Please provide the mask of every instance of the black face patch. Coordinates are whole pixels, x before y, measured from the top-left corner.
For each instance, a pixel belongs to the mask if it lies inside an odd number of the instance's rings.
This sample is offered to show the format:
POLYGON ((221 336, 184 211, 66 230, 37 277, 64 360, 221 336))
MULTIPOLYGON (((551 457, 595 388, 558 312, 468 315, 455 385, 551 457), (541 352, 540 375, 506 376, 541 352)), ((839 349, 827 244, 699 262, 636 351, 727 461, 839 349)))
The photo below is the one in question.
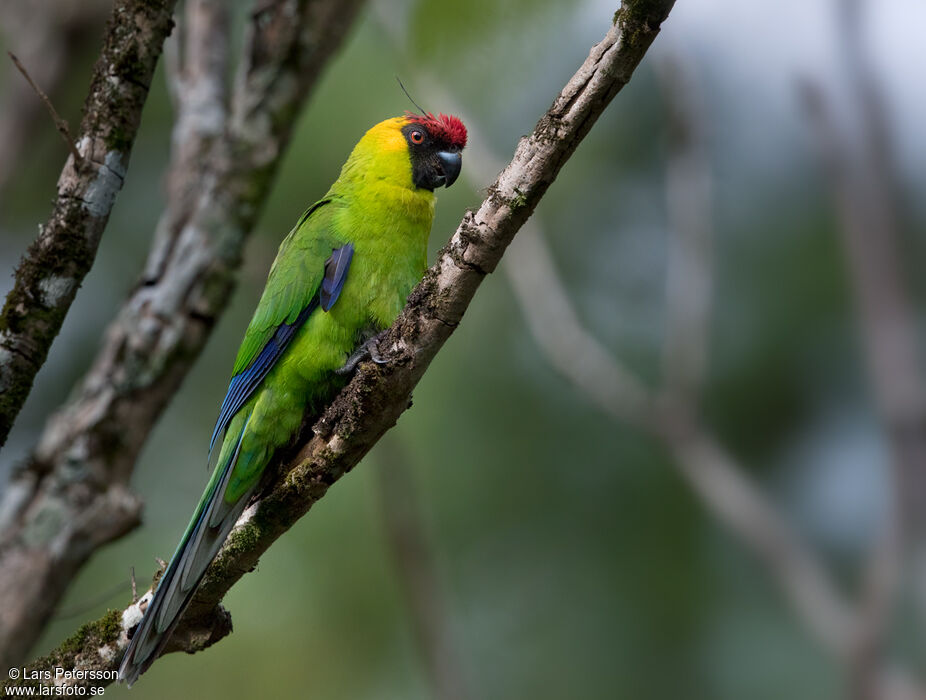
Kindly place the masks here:
POLYGON ((448 172, 447 161, 448 154, 458 154, 460 149, 438 140, 434 139, 425 126, 418 123, 410 123, 403 127, 402 131, 408 145, 412 167, 412 180, 416 187, 432 191, 437 187, 452 184, 459 171, 458 165, 455 172, 448 172))

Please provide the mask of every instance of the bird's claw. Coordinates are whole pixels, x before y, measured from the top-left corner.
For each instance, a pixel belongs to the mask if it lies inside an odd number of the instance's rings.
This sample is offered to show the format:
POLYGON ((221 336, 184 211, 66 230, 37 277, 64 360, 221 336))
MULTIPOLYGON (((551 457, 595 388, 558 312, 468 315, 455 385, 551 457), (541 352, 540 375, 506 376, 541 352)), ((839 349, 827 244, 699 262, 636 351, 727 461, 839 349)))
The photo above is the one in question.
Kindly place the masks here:
POLYGON ((389 361, 378 352, 378 344, 384 333, 380 332, 366 341, 356 350, 351 354, 343 366, 335 370, 335 374, 342 376, 352 374, 360 362, 370 360, 376 364, 385 364, 389 361))

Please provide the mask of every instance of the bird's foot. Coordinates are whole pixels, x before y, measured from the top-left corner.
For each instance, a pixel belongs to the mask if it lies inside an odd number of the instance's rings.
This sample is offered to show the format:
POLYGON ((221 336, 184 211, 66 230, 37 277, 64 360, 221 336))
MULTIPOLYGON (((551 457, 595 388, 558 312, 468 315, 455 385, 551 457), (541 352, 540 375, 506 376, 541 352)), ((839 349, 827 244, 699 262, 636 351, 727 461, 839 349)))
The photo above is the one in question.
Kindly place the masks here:
POLYGON ((349 357, 343 366, 335 370, 335 373, 342 376, 352 374, 355 370, 359 363, 368 359, 377 364, 385 364, 388 360, 380 354, 378 350, 378 344, 386 331, 381 331, 361 344, 349 357))

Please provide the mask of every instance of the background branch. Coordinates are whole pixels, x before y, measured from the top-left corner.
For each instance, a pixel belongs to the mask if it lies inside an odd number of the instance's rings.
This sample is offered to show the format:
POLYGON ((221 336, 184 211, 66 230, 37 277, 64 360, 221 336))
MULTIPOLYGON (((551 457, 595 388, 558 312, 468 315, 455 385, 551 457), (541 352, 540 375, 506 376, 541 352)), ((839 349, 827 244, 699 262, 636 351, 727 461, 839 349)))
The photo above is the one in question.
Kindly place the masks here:
MULTIPOLYGON (((530 235, 520 236, 512 252, 512 263, 504 266, 532 335, 552 366, 617 423, 628 423, 658 438, 672 454, 675 466, 705 507, 758 556, 785 592, 798 613, 824 645, 842 655, 851 627, 851 610, 820 563, 794 533, 783 516, 766 499, 745 470, 698 420, 692 404, 696 397, 668 387, 659 392, 649 389, 616 359, 579 322, 537 223, 532 222, 530 235)), ((673 340, 683 344, 703 342, 700 328, 695 338, 689 338, 679 326, 673 340)), ((686 268, 686 275, 700 275, 700 271, 686 268)), ((667 282, 668 289, 677 289, 677 282, 667 282)), ((699 280, 698 285, 708 289, 710 284, 699 280)), ((667 379, 681 375, 667 371, 667 379)), ((671 235, 685 235, 683 229, 671 235)), ((697 204, 700 211, 707 203, 697 204)), ((677 318, 674 311, 666 316, 677 318)), ((698 220, 681 217, 686 222, 698 220)), ((674 293, 669 300, 680 298, 674 293)))
POLYGON ((859 115, 855 131, 849 134, 845 120, 839 120, 831 98, 816 82, 805 81, 801 94, 831 192, 840 236, 858 314, 858 327, 868 367, 868 380, 889 450, 889 504, 865 571, 858 621, 854 633, 850 672, 852 698, 880 698, 876 686, 884 658, 901 579, 905 552, 915 561, 922 559, 922 538, 926 528, 926 386, 917 339, 917 317, 903 260, 902 225, 898 172, 884 100, 865 47, 863 7, 859 0, 842 0, 837 9, 838 33, 853 114, 859 115))
MULTIPOLYGON (((891 589, 889 560, 895 550, 881 546, 862 600, 857 606, 841 592, 821 560, 792 529, 786 518, 751 479, 748 471, 698 419, 697 403, 707 370, 711 306, 713 229, 711 207, 712 178, 706 143, 706 121, 695 80, 678 59, 667 59, 657 64, 668 109, 670 129, 666 185, 669 220, 666 284, 667 327, 665 340, 663 387, 650 389, 606 349, 580 321, 561 280, 538 219, 530 220, 513 244, 503 267, 533 338, 552 366, 617 423, 627 423, 659 439, 673 456, 673 463, 706 509, 758 557, 792 604, 798 620, 804 623, 823 646, 855 675, 857 669, 866 669, 866 697, 902 700, 920 696, 920 690, 907 673, 876 658, 860 665, 860 653, 869 652, 875 620, 884 621, 885 607, 879 594, 891 589)), ((485 147, 474 119, 467 118, 473 141, 464 178, 486 179, 502 165, 485 147)), ((459 114, 461 110, 435 80, 427 80, 427 93, 459 114)))
MULTIPOLYGON (((550 364, 604 413, 620 424, 629 424, 660 439, 673 456, 675 465, 706 508, 757 555, 778 582, 797 612, 824 645, 838 656, 845 657, 852 624, 852 610, 821 563, 790 528, 785 517, 765 498, 744 469, 696 418, 696 407, 707 366, 711 300, 712 240, 711 173, 707 155, 705 125, 694 80, 677 60, 663 60, 659 70, 671 116, 667 179, 667 200, 670 222, 667 274, 667 343, 679 346, 664 351, 664 387, 653 391, 628 369, 582 324, 559 275, 539 221, 531 218, 513 244, 503 267, 532 336, 550 364)), ((472 140, 465 177, 482 181, 502 166, 484 145, 474 121, 469 119, 472 140)), ((432 79, 426 92, 438 96, 441 104, 453 104, 452 98, 432 79)))
POLYGON ((228 303, 245 241, 259 213, 303 103, 331 55, 340 46, 361 4, 360 0, 283 0, 260 4, 251 21, 230 107, 226 104, 227 6, 220 0, 192 0, 186 4, 186 29, 180 69, 172 78, 184 82, 173 134, 167 208, 159 221, 144 273, 108 328, 96 359, 69 404, 49 421, 28 464, 13 477, 0 503, 0 608, 5 616, 0 631, 0 667, 18 663, 41 631, 67 585, 93 551, 136 526, 141 503, 126 487, 139 452, 158 417, 203 348, 215 321, 228 303))
MULTIPOLYGON (((711 176, 704 140, 704 119, 696 99, 699 93, 678 61, 666 61, 659 66, 670 114, 667 196, 670 228, 667 256, 667 324, 663 387, 651 391, 582 326, 561 281, 539 223, 533 219, 514 243, 504 267, 531 333, 552 366, 617 423, 628 423, 658 438, 673 456, 673 463, 705 507, 759 559, 788 598, 796 614, 825 649, 847 668, 857 690, 852 697, 900 700, 922 697, 922 690, 907 673, 876 656, 890 609, 892 573, 898 553, 891 539, 897 532, 890 526, 874 556, 861 601, 848 600, 822 562, 804 542, 718 438, 698 418, 697 403, 706 372, 711 304, 711 176)), ((481 162, 488 170, 495 166, 491 154, 483 154, 481 162)), ((836 133, 831 124, 820 131, 836 133)))
POLYGON ((95 67, 76 144, 83 161, 79 163, 69 156, 58 180, 56 201, 51 216, 17 268, 14 285, 0 313, 0 447, 4 443, 80 285, 91 266, 113 204, 123 182, 148 89, 163 43, 173 24, 171 18, 175 0, 142 1, 120 0, 114 7, 100 57, 95 67))
POLYGON ((668 219, 666 290, 666 330, 663 348, 663 382, 671 401, 694 408, 699 400, 709 364, 712 298, 713 258, 713 179, 709 160, 707 125, 703 97, 694 77, 681 60, 671 57, 657 64, 663 98, 667 108, 668 124, 668 157, 666 177, 666 199, 668 219))
POLYGON ((378 479, 378 490, 384 530, 416 642, 431 688, 432 697, 436 700, 466 700, 470 696, 448 623, 447 607, 441 588, 434 556, 412 471, 408 464, 410 457, 393 431, 380 442, 376 454, 378 463, 374 466, 378 479))
MULTIPOLYGON (((353 467, 408 406, 411 392, 438 350, 454 330, 486 273, 493 271, 512 238, 527 219, 562 167, 615 94, 627 83, 675 2, 671 0, 626 3, 615 16, 615 23, 528 136, 521 140, 512 160, 489 189, 487 198, 475 212, 469 212, 411 297, 406 308, 379 346, 390 362, 382 367, 363 363, 353 379, 311 429, 295 456, 283 455, 279 477, 265 495, 248 508, 210 569, 175 637, 183 640, 198 630, 212 630, 218 603, 231 586, 245 573, 253 568, 264 551, 326 492, 330 485, 353 467)), ((63 645, 54 654, 66 654, 65 663, 78 668, 115 668, 127 641, 125 632, 105 623, 114 619, 112 615, 96 623, 107 631, 90 644, 63 645)), ((123 620, 137 620, 137 606, 130 606, 123 620)), ((184 646, 188 652, 202 647, 195 641, 184 646)))

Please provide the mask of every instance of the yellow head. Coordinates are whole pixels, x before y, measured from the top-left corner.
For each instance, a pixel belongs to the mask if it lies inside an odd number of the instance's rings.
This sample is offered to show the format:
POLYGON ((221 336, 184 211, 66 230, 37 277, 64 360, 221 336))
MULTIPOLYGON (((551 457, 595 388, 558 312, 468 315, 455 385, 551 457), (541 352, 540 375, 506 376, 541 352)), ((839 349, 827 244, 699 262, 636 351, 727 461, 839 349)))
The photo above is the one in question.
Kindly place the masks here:
POLYGON ((411 189, 421 189, 432 191, 437 187, 452 185, 459 175, 462 162, 461 152, 466 142, 466 129, 458 118, 441 114, 436 117, 432 114, 418 115, 408 113, 404 116, 387 119, 369 129, 357 145, 342 170, 340 180, 357 184, 361 182, 382 181, 411 189))

